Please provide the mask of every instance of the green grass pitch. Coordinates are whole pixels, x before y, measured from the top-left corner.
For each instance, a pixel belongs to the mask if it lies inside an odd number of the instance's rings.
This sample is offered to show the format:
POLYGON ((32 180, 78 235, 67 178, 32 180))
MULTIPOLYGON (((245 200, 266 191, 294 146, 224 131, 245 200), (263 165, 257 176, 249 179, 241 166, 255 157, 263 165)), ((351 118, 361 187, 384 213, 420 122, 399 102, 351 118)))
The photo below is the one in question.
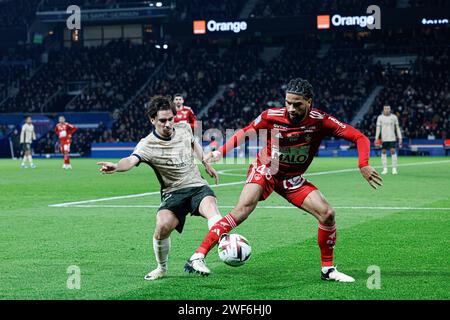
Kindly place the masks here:
MULTIPOLYGON (((321 191, 337 212, 337 244, 335 250, 335 261, 339 269, 355 277, 356 283, 333 283, 320 281, 320 254, 316 243, 317 223, 313 217, 292 206, 275 193, 266 201, 262 202, 247 220, 234 231, 249 238, 253 251, 252 257, 243 267, 233 268, 220 262, 215 249, 207 256, 207 263, 213 272, 208 278, 183 273, 183 264, 200 243, 207 231, 206 219, 188 216, 183 234, 173 233, 168 278, 153 282, 143 281, 143 276, 155 267, 151 241, 155 223, 155 214, 159 201, 159 185, 151 169, 143 165, 126 173, 105 176, 98 172, 97 159, 76 159, 72 161, 74 169, 69 172, 61 169, 62 160, 36 160, 37 169, 20 169, 20 161, 0 160, 0 299, 307 299, 450 299, 449 247, 450 221, 450 160, 445 158, 399 157, 399 175, 384 175, 384 187, 374 191, 356 170, 339 172, 339 170, 356 168, 357 162, 355 158, 316 158, 309 170, 309 178, 321 191), (80 289, 67 289, 68 266, 78 266, 81 272, 80 289), (367 282, 373 274, 367 272, 372 265, 380 268, 381 289, 368 289, 367 282), (138 194, 154 192, 146 196, 86 202, 81 201, 138 194), (48 206, 62 203, 73 203, 63 207, 48 206)), ((223 216, 237 202, 243 184, 225 184, 244 180, 248 164, 223 164, 214 166, 223 172, 219 187, 214 187, 223 216)), ((380 158, 373 158, 370 163, 379 168, 380 158)))

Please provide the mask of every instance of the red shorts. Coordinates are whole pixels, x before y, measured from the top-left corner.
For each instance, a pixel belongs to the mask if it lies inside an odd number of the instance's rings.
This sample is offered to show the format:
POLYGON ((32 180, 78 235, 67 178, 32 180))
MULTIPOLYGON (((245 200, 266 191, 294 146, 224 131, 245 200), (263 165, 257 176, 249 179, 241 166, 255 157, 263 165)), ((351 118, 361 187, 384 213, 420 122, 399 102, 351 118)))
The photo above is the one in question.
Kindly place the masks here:
POLYGON ((246 183, 255 183, 261 185, 264 191, 259 201, 265 200, 274 190, 288 201, 298 207, 301 207, 307 195, 318 188, 308 181, 301 175, 298 176, 284 177, 270 174, 270 169, 265 166, 265 165, 254 162, 250 167, 248 173, 246 183))
POLYGON ((65 143, 60 145, 60 150, 63 155, 66 152, 70 152, 70 143, 65 143))

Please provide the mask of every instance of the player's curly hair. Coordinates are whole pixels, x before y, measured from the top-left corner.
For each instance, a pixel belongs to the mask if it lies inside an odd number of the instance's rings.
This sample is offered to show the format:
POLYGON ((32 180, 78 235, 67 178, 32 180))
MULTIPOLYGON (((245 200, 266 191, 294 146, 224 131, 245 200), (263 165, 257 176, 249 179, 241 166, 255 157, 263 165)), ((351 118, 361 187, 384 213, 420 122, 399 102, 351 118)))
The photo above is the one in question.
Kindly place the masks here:
POLYGON ((150 101, 145 104, 145 109, 146 107, 145 114, 146 116, 152 118, 152 119, 156 117, 158 111, 163 110, 171 110, 175 116, 177 112, 176 108, 171 96, 167 96, 157 95, 150 98, 150 101))
POLYGON ((290 93, 303 96, 306 99, 313 99, 314 95, 313 88, 311 84, 306 80, 301 78, 295 78, 290 80, 288 84, 287 83, 286 93, 290 93))

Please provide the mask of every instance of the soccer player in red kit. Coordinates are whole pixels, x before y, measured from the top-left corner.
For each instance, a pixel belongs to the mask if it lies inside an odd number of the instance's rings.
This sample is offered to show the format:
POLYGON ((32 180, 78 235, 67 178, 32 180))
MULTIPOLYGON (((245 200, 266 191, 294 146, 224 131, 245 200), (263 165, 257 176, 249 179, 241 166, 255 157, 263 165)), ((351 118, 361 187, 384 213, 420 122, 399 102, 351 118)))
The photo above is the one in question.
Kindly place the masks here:
POLYGON ((180 122, 189 123, 193 131, 196 126, 196 117, 194 113, 190 107, 184 106, 184 99, 182 95, 180 94, 175 94, 174 98, 174 102, 176 107, 177 113, 174 120, 175 122, 176 123, 180 122))
POLYGON ((63 169, 72 169, 69 156, 70 150, 70 146, 72 139, 72 135, 76 132, 77 128, 73 125, 65 122, 65 116, 59 116, 59 122, 55 128, 55 132, 59 139, 60 143, 60 151, 64 156, 64 160, 63 169))
POLYGON ((353 282, 354 278, 336 270, 333 259, 333 251, 336 241, 335 211, 316 187, 303 177, 319 147, 322 139, 326 136, 333 136, 354 142, 357 146, 360 172, 373 188, 382 185, 380 175, 369 164, 370 140, 354 128, 317 109, 312 109, 313 89, 309 82, 301 78, 291 79, 287 86, 284 108, 267 109, 248 126, 240 130, 217 151, 210 153, 206 161, 216 160, 244 142, 250 132, 258 133, 265 129, 267 133, 267 146, 259 153, 255 162, 250 165, 246 182, 236 206, 230 213, 212 227, 200 246, 185 265, 184 271, 205 275, 211 273, 204 261, 206 255, 219 240, 222 235, 228 233, 247 218, 256 207, 258 201, 264 200, 274 191, 296 206, 308 212, 318 219, 318 244, 321 255, 321 279, 345 282, 353 282))

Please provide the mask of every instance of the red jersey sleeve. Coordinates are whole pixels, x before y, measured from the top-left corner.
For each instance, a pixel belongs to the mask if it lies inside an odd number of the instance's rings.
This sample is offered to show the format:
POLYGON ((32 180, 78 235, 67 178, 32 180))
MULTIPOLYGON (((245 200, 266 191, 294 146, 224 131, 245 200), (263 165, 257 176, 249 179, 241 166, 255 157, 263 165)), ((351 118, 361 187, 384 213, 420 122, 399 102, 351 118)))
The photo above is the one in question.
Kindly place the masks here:
POLYGON ((255 131, 254 133, 261 129, 267 129, 268 127, 267 115, 267 111, 265 111, 255 119, 247 126, 245 128, 241 129, 234 134, 224 145, 220 147, 218 151, 223 155, 237 147, 241 145, 245 141, 245 137, 249 135, 251 131, 255 131))
POLYGON ((359 168, 369 165, 370 147, 370 140, 363 134, 359 131, 353 127, 347 124, 341 122, 335 118, 329 115, 325 115, 325 117, 323 121, 324 125, 324 129, 332 136, 350 141, 357 145, 359 163, 358 164, 359 168))
POLYGON ((193 111, 191 110, 190 109, 189 116, 189 122, 191 126, 191 127, 193 131, 195 127, 196 129, 197 123, 196 117, 193 111))
POLYGON ((71 124, 67 124, 68 131, 70 131, 67 133, 73 135, 77 130, 78 128, 75 126, 71 124))

